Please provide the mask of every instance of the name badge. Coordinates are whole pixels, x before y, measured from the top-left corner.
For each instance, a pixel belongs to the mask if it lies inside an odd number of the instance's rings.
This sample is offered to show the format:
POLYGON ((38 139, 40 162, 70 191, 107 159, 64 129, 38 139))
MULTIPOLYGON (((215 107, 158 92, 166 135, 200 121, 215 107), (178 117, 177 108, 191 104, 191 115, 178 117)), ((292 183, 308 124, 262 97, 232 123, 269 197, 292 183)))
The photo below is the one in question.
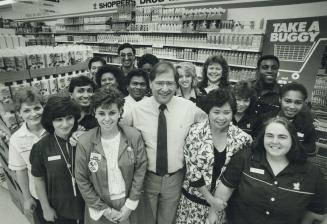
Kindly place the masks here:
POLYGON ((101 154, 92 152, 90 156, 90 160, 99 161, 101 161, 102 157, 101 154))
POLYGON ((250 172, 259 174, 264 175, 265 171, 262 169, 261 169, 250 167, 250 172))
POLYGON ((304 136, 304 134, 300 132, 297 132, 298 137, 303 138, 304 136))
POLYGON ((61 158, 61 156, 59 155, 55 155, 57 156, 52 156, 48 157, 48 161, 53 161, 62 159, 61 158))
POLYGON ((251 124, 249 123, 246 125, 248 129, 251 128, 251 124))

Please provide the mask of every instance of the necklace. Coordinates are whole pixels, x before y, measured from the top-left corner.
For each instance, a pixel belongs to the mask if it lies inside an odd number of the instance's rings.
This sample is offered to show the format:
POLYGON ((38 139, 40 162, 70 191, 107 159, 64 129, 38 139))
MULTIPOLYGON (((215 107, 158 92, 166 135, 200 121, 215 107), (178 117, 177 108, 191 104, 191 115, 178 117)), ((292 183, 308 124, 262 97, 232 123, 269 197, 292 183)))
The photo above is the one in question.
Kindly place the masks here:
MULTIPOLYGON (((72 149, 71 154, 71 163, 69 163, 63 151, 63 150, 60 145, 55 133, 54 132, 54 136, 56 140, 58 146, 65 161, 66 165, 67 168, 71 177, 72 184, 74 195, 75 196, 77 196, 76 191, 76 181, 74 175, 74 152, 72 149)), ((69 149, 67 141, 66 143, 66 149, 69 157, 69 149)))

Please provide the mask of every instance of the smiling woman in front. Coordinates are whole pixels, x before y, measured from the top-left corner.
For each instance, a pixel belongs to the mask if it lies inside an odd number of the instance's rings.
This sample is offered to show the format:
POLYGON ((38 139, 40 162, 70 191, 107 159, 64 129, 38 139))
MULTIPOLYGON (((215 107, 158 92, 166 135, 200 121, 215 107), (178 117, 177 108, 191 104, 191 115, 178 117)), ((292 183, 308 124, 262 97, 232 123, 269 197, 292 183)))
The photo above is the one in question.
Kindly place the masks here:
MULTIPOLYGON (((235 155, 231 161, 222 177, 222 184, 218 185, 215 197, 219 198, 223 201, 227 201, 234 191, 233 197, 228 203, 228 211, 230 223, 235 224, 302 224, 311 224, 315 218, 321 221, 326 211, 326 194, 323 177, 318 167, 315 166, 306 160, 306 155, 298 139, 295 127, 292 123, 285 118, 281 117, 277 117, 269 120, 262 133, 258 135, 252 150, 245 150, 235 155)), ((211 223, 215 223, 214 221, 216 216, 215 212, 210 212, 211 223)), ((223 209, 225 205, 222 202, 220 208, 223 209)))
POLYGON ((31 167, 31 172, 35 179, 36 192, 41 204, 42 209, 45 220, 51 223, 62 224, 79 224, 83 223, 84 213, 84 202, 77 188, 75 181, 74 173, 75 165, 74 161, 75 155, 75 149, 70 145, 68 140, 72 132, 76 130, 78 125, 78 120, 80 117, 80 112, 79 108, 69 97, 59 96, 52 96, 48 101, 44 108, 41 120, 41 125, 49 133, 33 145, 30 156, 31 167))
POLYGON ((135 217, 133 210, 137 208, 143 186, 147 163, 143 140, 140 133, 134 128, 117 125, 122 113, 123 103, 123 97, 119 91, 111 87, 102 87, 96 91, 92 98, 92 108, 99 125, 81 136, 77 145, 76 166, 76 178, 78 186, 86 203, 86 208, 85 223, 109 224, 116 223, 124 224, 135 223, 135 217))

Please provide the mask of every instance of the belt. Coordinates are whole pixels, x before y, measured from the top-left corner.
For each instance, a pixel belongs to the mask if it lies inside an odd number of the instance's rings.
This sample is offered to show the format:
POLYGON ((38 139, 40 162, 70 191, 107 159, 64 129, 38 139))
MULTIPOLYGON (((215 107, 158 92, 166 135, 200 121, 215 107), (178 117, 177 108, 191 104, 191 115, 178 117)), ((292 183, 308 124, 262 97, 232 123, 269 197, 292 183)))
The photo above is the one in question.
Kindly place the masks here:
POLYGON ((157 176, 164 177, 171 177, 172 176, 181 170, 180 168, 179 170, 178 170, 174 172, 165 174, 161 174, 148 170, 148 172, 157 176))

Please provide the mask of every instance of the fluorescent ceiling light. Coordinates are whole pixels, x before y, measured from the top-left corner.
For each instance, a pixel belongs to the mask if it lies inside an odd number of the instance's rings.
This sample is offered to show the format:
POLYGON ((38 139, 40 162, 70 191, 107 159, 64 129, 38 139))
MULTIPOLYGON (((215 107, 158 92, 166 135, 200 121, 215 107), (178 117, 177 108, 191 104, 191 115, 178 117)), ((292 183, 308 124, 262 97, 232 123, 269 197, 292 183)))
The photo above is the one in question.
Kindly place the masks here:
POLYGON ((14 0, 2 0, 4 1, 0 1, 0 6, 9 5, 17 2, 14 0))

